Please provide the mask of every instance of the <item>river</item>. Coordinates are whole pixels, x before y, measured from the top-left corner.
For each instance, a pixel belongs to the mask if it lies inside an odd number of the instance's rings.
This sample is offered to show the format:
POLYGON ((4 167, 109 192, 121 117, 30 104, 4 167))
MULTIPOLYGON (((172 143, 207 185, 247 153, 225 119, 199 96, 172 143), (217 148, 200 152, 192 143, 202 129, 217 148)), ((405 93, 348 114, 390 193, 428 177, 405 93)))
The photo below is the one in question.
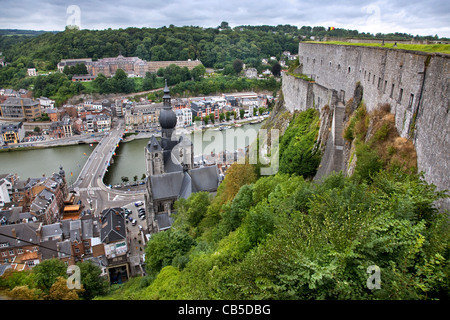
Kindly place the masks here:
POLYGON ((86 143, 81 145, 75 145, 29 150, 25 150, 5 152, 0 152, 0 174, 5 173, 17 173, 22 181, 30 177, 35 178, 44 176, 50 176, 55 172, 59 172, 59 166, 62 165, 66 173, 66 178, 68 182, 74 181, 79 174, 85 162, 96 145, 91 146, 86 143))
MULTIPOLYGON (((61 147, 55 147, 43 149, 6 152, 0 152, 0 173, 17 173, 21 180, 25 180, 29 177, 40 177, 44 175, 49 176, 54 172, 58 172, 61 164, 66 172, 66 178, 69 184, 76 179, 88 157, 96 146, 84 145, 73 145, 61 147)), ((104 179, 105 184, 117 185, 122 182, 121 177, 124 176, 128 177, 130 182, 134 181, 133 177, 137 176, 139 182, 145 172, 145 158, 144 149, 148 142, 148 139, 137 139, 127 142, 121 143, 116 150, 116 155, 112 157, 114 161, 108 169, 104 179)), ((220 152, 224 150, 233 151, 235 150, 231 142, 225 139, 221 140, 221 136, 225 137, 227 131, 232 131, 233 129, 221 131, 209 131, 210 134, 203 134, 203 149, 204 153, 210 153, 211 151, 220 152), (218 139, 209 137, 217 135, 218 139)), ((244 131, 248 129, 254 129, 256 132, 261 126, 261 124, 248 124, 241 127, 244 131)), ((250 143, 247 140, 246 145, 250 143)), ((194 138, 191 139, 195 142, 194 138)))

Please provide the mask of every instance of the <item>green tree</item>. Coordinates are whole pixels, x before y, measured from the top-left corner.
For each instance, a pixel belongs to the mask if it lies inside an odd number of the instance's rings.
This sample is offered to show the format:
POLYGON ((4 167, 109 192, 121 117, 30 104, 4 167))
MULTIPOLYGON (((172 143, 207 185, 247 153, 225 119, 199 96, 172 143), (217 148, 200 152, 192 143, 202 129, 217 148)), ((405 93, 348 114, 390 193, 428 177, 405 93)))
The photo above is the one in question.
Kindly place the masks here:
POLYGON ((108 282, 106 278, 101 276, 102 271, 98 266, 89 261, 85 261, 83 262, 78 262, 77 265, 80 269, 80 280, 82 285, 83 291, 78 293, 80 297, 85 300, 90 300, 97 296, 101 296, 106 294, 108 286, 108 282))
POLYGON ((276 63, 272 66, 271 70, 272 74, 277 77, 281 75, 281 65, 278 63, 276 63))
POLYGON ((194 67, 191 72, 192 77, 194 81, 197 81, 201 79, 204 75, 206 71, 206 69, 203 65, 199 65, 195 67, 194 67))
POLYGON ((242 60, 238 59, 237 59, 235 60, 234 61, 232 67, 233 67, 235 74, 239 74, 242 70, 243 68, 243 64, 242 60))
POLYGON ((36 286, 43 290, 46 294, 50 290, 51 286, 55 283, 58 277, 63 277, 67 278, 67 267, 60 259, 52 258, 54 259, 45 260, 40 263, 33 268, 33 272, 35 276, 35 280, 36 286))
POLYGON ((146 257, 146 269, 149 274, 155 275, 164 267, 172 264, 175 258, 184 256, 195 243, 195 242, 185 231, 170 229, 167 231, 158 233, 153 235, 151 239, 147 244, 145 249, 146 257))

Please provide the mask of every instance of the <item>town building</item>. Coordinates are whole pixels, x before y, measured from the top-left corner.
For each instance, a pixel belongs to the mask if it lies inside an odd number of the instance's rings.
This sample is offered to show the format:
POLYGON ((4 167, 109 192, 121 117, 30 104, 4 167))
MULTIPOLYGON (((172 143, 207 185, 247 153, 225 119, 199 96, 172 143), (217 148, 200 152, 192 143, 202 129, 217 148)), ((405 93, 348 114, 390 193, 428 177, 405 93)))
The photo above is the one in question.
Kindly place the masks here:
POLYGON ((245 76, 248 78, 252 79, 256 79, 257 77, 257 69, 255 68, 248 68, 243 72, 245 72, 245 76))
POLYGON ((161 68, 165 68, 172 64, 176 65, 182 68, 186 67, 191 70, 202 63, 198 60, 192 61, 193 60, 179 61, 147 61, 143 60, 138 57, 126 57, 119 55, 120 56, 100 59, 96 61, 92 61, 90 58, 80 59, 65 59, 60 61, 57 66, 59 72, 63 72, 65 66, 74 66, 78 64, 84 64, 90 75, 75 75, 72 77, 72 81, 93 81, 100 73, 108 77, 112 77, 118 69, 121 69, 130 76, 145 77, 146 73, 149 72, 156 73, 161 68))
POLYGON ((27 71, 28 76, 32 77, 37 76, 37 73, 35 68, 28 68, 27 71))
POLYGON ((82 59, 64 59, 60 61, 57 65, 58 71, 63 73, 65 65, 66 66, 71 67, 71 66, 75 66, 78 64, 82 64, 86 66, 93 61, 92 60, 91 58, 84 58, 82 59))
POLYGON ((3 144, 16 144, 20 142, 24 139, 25 135, 25 130, 22 122, 18 122, 16 123, 4 123, 0 124, 0 133, 2 137, 1 139, 3 144))
POLYGON ((103 244, 107 263, 106 271, 110 283, 122 283, 128 280, 130 276, 130 269, 127 254, 129 250, 126 235, 125 214, 123 208, 110 208, 103 210, 100 221, 101 225, 100 237, 103 244))
POLYGON ((0 226, 0 260, 2 264, 9 264, 13 270, 20 271, 30 269, 40 262, 38 251, 39 251, 40 233, 39 229, 42 224, 36 223, 22 223, 24 224, 4 225, 0 226))
POLYGON ((125 122, 125 126, 128 130, 149 128, 154 127, 157 123, 158 118, 159 114, 162 104, 153 104, 137 105, 130 107, 132 108, 125 109, 124 116, 125 122))
POLYGON ((51 108, 49 109, 54 109, 55 105, 55 100, 50 99, 46 97, 40 97, 38 100, 43 112, 44 111, 45 113, 45 110, 51 108))
POLYGON ((191 126, 193 123, 192 112, 190 108, 185 108, 181 109, 175 110, 175 112, 177 116, 177 123, 176 127, 178 128, 182 128, 187 126, 191 126))
POLYGON ((33 120, 41 116, 41 111, 40 106, 38 101, 35 101, 29 98, 8 97, 4 102, 0 104, 1 112, 1 117, 6 118, 33 120))
POLYGON ((0 182, 0 208, 4 206, 6 204, 4 203, 8 203, 11 201, 10 196, 8 191, 7 182, 5 179, 1 179, 0 182))
POLYGON ((111 128, 111 119, 108 115, 102 114, 90 114, 86 115, 86 129, 88 133, 100 132, 109 131, 111 128))

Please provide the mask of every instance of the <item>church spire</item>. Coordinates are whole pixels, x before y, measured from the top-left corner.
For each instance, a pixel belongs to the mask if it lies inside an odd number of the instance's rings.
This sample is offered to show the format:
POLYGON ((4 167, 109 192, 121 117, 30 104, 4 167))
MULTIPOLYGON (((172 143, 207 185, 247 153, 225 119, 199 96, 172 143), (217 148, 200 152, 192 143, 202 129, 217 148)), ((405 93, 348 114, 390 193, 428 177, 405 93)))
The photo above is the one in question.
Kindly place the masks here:
POLYGON ((163 92, 164 92, 163 99, 163 104, 164 108, 171 108, 171 100, 170 91, 167 84, 167 79, 165 79, 165 86, 163 92))

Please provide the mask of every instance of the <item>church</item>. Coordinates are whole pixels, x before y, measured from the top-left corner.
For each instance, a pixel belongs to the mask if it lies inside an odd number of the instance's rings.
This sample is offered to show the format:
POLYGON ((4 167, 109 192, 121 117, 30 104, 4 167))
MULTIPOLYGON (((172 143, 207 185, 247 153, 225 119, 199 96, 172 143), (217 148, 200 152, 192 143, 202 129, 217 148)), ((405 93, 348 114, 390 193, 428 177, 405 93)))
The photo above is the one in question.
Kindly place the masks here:
POLYGON ((181 198, 187 198, 193 193, 203 191, 212 192, 216 192, 220 182, 220 177, 217 165, 194 167, 193 143, 184 136, 177 137, 174 133, 177 122, 177 117, 171 106, 171 99, 169 89, 166 82, 163 98, 163 108, 160 113, 159 120, 162 131, 161 138, 157 139, 153 134, 145 148, 146 168, 146 176, 147 174, 145 200, 147 216, 147 225, 149 233, 155 233, 170 228, 173 221, 171 215, 174 211, 174 204, 177 199, 181 198))

